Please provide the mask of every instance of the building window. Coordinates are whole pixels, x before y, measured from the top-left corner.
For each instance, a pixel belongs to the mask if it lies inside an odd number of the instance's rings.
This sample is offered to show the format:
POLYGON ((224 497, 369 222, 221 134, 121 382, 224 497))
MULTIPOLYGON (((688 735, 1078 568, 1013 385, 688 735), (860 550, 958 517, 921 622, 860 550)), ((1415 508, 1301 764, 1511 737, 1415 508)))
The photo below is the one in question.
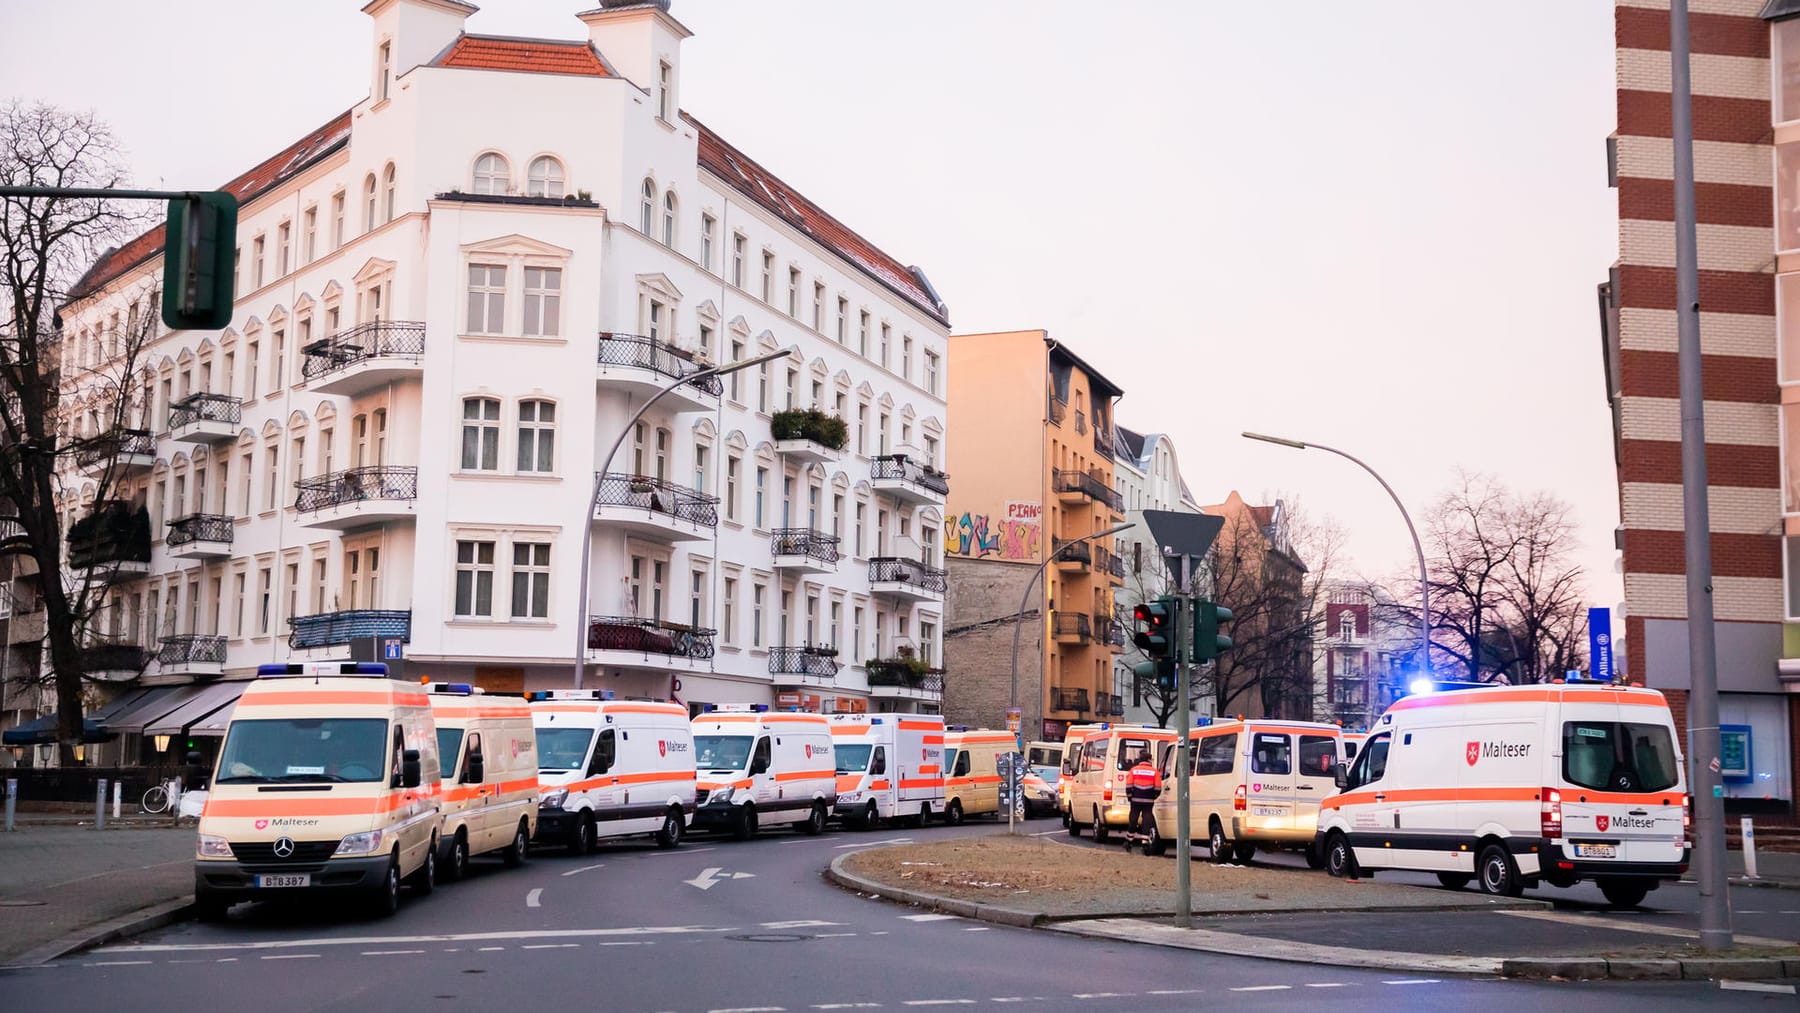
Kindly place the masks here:
POLYGON ((378 52, 378 95, 380 101, 387 101, 391 94, 392 65, 391 56, 391 43, 383 42, 380 46, 378 52))
POLYGON ((762 647, 765 625, 764 612, 765 608, 766 588, 763 584, 759 583, 753 586, 752 631, 752 647, 762 647))
POLYGON ((924 438, 924 447, 925 463, 933 467, 938 466, 938 442, 937 438, 927 434, 924 438))
POLYGON ((663 230, 662 241, 665 246, 673 248, 677 229, 677 214, 678 204, 676 195, 671 191, 664 193, 663 204, 663 230))
POLYGON ((840 296, 837 302, 836 331, 836 340, 841 345, 847 343, 848 304, 848 300, 840 296))
POLYGON ((505 310, 506 267, 502 265, 470 264, 469 270, 468 315, 468 334, 498 334, 503 331, 505 310))
POLYGON ((706 574, 704 570, 695 570, 691 572, 690 597, 690 610, 689 623, 693 628, 703 628, 702 620, 704 611, 704 593, 706 574))
POLYGON ((860 456, 866 456, 866 434, 868 427, 869 406, 866 402, 858 405, 857 415, 856 438, 856 453, 860 456))
POLYGON ((499 400, 484 398, 469 398, 464 400, 462 436, 461 469, 471 471, 498 471, 499 423, 499 400))
POLYGON ((925 385, 928 392, 933 395, 939 395, 939 358, 935 352, 927 351, 924 356, 925 370, 925 385))
POLYGON ((646 316, 646 334, 653 342, 662 339, 664 319, 664 303, 653 299, 648 301, 646 316))
POLYGON ((646 236, 653 236, 653 228, 656 194, 656 189, 653 180, 646 177, 642 183, 641 194, 640 219, 640 231, 646 236))
POLYGON ((377 224, 376 214, 377 200, 375 175, 371 173, 366 176, 364 183, 364 215, 363 224, 365 233, 374 229, 377 224))
POLYGON ((701 266, 710 272, 714 272, 713 261, 716 225, 716 220, 710 215, 703 215, 701 222, 701 239, 700 260, 701 266))
POLYGON ((698 341, 700 354, 710 362, 713 358, 713 329, 702 323, 698 329, 699 333, 698 341))
POLYGON ((753 518, 753 525, 758 529, 764 528, 765 505, 768 476, 769 472, 767 468, 759 466, 756 470, 754 491, 753 518))
POLYGON ((258 235, 253 241, 252 268, 252 276, 253 280, 252 289, 261 288, 264 282, 264 271, 265 237, 258 235))
POLYGON ((672 88, 672 69, 668 63, 664 62, 659 64, 658 93, 658 117, 665 121, 670 120, 672 100, 671 94, 672 88))
POLYGON ((512 589, 512 616, 516 618, 547 618, 550 575, 550 545, 545 543, 514 543, 513 548, 512 589))
POLYGON ((332 194, 331 203, 331 246, 333 250, 340 248, 344 241, 345 208, 346 202, 345 195, 342 191, 332 194))
POLYGON ((272 384, 271 393, 279 392, 285 388, 285 329, 277 328, 272 333, 272 357, 271 370, 272 384))
POLYGON ((705 445, 696 445, 694 455, 694 489, 702 493, 706 492, 708 485, 709 448, 705 445))
MULTIPOLYGON (((736 371, 729 374, 730 384, 730 400, 735 403, 742 404, 740 385, 740 379, 743 371, 736 371)), ((735 363, 744 360, 744 342, 735 340, 731 344, 731 361, 735 363)))
POLYGON ((723 582, 720 634, 722 641, 728 646, 735 643, 734 617, 738 582, 735 578, 726 577, 723 582))
POLYGON ((879 362, 883 369, 888 368, 890 359, 889 353, 890 347, 891 329, 888 324, 884 323, 880 326, 879 355, 879 362))
POLYGON ((798 319, 798 313, 801 272, 796 268, 790 268, 788 274, 787 311, 791 318, 798 319))
POLYGON ((303 215, 302 242, 302 247, 301 251, 302 263, 311 263, 316 257, 317 210, 315 206, 306 209, 303 215))
POLYGON ((746 239, 741 233, 733 236, 732 284, 742 290, 744 283, 745 258, 746 250, 746 239))
POLYGON ((397 172, 394 163, 389 163, 386 167, 384 174, 384 206, 383 223, 391 222, 396 215, 397 201, 397 172))
POLYGON ((1800 119, 1800 21, 1790 20, 1776 22, 1773 26, 1773 61, 1778 78, 1775 97, 1774 122, 1778 124, 1800 119))
POLYGON ((272 617, 271 610, 273 593, 272 582, 272 568, 264 565, 259 572, 259 618, 257 630, 258 635, 269 635, 272 617))
POLYGON ((519 404, 518 471, 524 473, 552 473, 554 463, 555 405, 549 401, 527 400, 519 404))
POLYGON ((815 282, 814 291, 812 319, 812 326, 814 330, 823 333, 824 315, 825 284, 815 282))
POLYGON ((564 168, 558 159, 548 156, 540 156, 530 163, 528 169, 527 196, 561 199, 566 194, 564 168))
POLYGON ((493 591, 495 542, 489 541, 458 540, 457 545, 457 559, 454 614, 458 617, 491 617, 493 613, 492 599, 493 591))
POLYGON ((530 336, 557 336, 560 332, 560 298, 562 270, 558 268, 525 267, 524 272, 524 315, 523 334, 530 336))
POLYGON ((913 338, 908 334, 902 338, 902 353, 900 375, 903 379, 910 380, 913 346, 913 338))
POLYGON ((505 195, 510 188, 510 167, 506 158, 501 154, 490 152, 482 155, 476 160, 474 168, 472 192, 481 195, 505 195))
POLYGON ((738 518, 738 492, 739 476, 741 468, 741 458, 734 454, 728 456, 726 470, 724 503, 726 520, 734 521, 738 518))

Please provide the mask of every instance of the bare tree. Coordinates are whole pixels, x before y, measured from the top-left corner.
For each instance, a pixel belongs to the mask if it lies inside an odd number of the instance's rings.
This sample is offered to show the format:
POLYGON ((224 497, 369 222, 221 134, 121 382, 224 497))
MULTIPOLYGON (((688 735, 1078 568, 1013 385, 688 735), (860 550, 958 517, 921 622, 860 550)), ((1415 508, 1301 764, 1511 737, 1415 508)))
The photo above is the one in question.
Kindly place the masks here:
MULTIPOLYGON (((57 196, 0 196, 0 459, 0 496, 12 503, 22 545, 36 566, 46 628, 47 678, 54 682, 62 763, 74 764, 74 747, 83 737, 84 652, 106 621, 104 606, 113 537, 133 534, 139 523, 131 509, 112 506, 119 490, 118 441, 129 430, 134 410, 140 414, 138 359, 145 341, 155 334, 155 292, 146 289, 121 297, 121 318, 81 349, 64 349, 58 314, 82 272, 109 245, 132 233, 144 219, 130 208, 103 200, 57 196), (77 571, 64 556, 63 514, 86 497, 97 511, 81 531, 71 530, 70 558, 90 564, 77 571)), ((123 156, 109 129, 91 115, 15 101, 0 107, 0 187, 113 188, 124 183, 123 156)))

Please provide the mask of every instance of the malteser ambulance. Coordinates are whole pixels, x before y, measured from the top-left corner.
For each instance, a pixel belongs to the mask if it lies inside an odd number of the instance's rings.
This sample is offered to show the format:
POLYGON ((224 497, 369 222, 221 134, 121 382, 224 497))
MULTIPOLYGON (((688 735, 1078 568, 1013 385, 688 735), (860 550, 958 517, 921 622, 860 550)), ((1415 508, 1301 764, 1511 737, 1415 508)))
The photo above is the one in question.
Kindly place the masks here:
POLYGON ((1458 889, 1474 878, 1485 893, 1510 896, 1542 883, 1561 887, 1592 879, 1615 906, 1634 906, 1661 882, 1676 880, 1688 865, 1689 812, 1681 750, 1670 710, 1662 694, 1650 690, 1582 683, 1479 688, 1428 693, 1402 698, 1383 714, 1339 783, 1340 792, 1323 800, 1317 833, 1330 873, 1342 877, 1361 870, 1402 869, 1435 872, 1444 885, 1458 889))
POLYGON ((1144 757, 1157 764, 1163 747, 1174 742, 1175 733, 1171 730, 1140 725, 1101 724, 1089 730, 1082 740, 1069 792, 1070 815, 1067 825, 1070 836, 1078 836, 1084 826, 1093 828, 1095 841, 1106 842, 1111 828, 1124 828, 1128 825, 1129 805, 1125 790, 1125 775, 1144 757))
POLYGON ((1073 725, 1066 732, 1060 759, 1060 773, 1057 785, 1057 806, 1065 826, 1070 825, 1070 791, 1080 767, 1082 741, 1089 734, 1103 728, 1102 724, 1073 725))
POLYGON ((508 866, 522 865, 537 822, 538 765, 531 711, 521 698, 490 696, 469 684, 424 683, 434 718, 442 773, 441 805, 444 819, 439 835, 439 873, 445 880, 462 878, 471 857, 497 852, 508 866))
MULTIPOLYGON (((1320 802, 1335 791, 1335 771, 1341 760, 1341 729, 1333 724, 1264 720, 1223 722, 1190 731, 1189 823, 1196 839, 1205 834, 1214 860, 1248 862, 1257 849, 1287 848, 1304 851, 1311 866, 1318 868, 1323 857, 1314 845, 1320 802)), ((1158 832, 1149 849, 1156 854, 1173 838, 1177 812, 1173 777, 1176 750, 1168 747, 1162 755, 1163 790, 1154 807, 1158 832)))
POLYGON ((402 881, 427 894, 435 885, 440 773, 433 713, 420 686, 389 679, 382 664, 329 662, 265 665, 241 696, 229 722, 198 829, 195 894, 200 916, 216 920, 236 901, 327 891, 360 894, 378 914, 397 911, 402 881))
POLYGON ((998 756, 1017 751, 1017 739, 1013 733, 1002 730, 959 730, 946 732, 944 762, 947 768, 946 795, 943 811, 945 822, 953 825, 961 823, 966 816, 985 814, 1001 815, 1000 796, 1001 777, 998 768, 998 756))
POLYGON ((837 779, 834 814, 840 819, 869 829, 883 820, 904 820, 916 826, 935 812, 943 811, 945 800, 944 743, 945 733, 943 718, 938 715, 910 714, 842 714, 829 717, 837 779))
POLYGON ((695 717, 692 724, 699 780, 695 827, 728 830, 739 839, 751 838, 763 824, 790 824, 812 835, 823 832, 837 796, 831 725, 823 714, 769 711, 767 705, 718 706, 695 717))
POLYGON ((695 771, 691 732, 685 707, 667 702, 612 699, 609 690, 561 690, 532 693, 530 706, 537 739, 538 823, 535 841, 565 845, 571 855, 587 854, 599 839, 650 834, 661 848, 678 846, 695 806, 695 771))

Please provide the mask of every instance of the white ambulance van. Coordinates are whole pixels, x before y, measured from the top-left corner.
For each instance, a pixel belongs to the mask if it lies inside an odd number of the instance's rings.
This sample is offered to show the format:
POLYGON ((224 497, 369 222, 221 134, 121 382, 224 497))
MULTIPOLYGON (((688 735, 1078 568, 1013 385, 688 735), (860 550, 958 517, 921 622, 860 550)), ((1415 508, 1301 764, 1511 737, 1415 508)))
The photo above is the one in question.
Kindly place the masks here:
POLYGON ((1081 764, 1081 744, 1086 736, 1103 728, 1103 724, 1072 725, 1066 732, 1060 759, 1060 771, 1057 783, 1057 806, 1065 826, 1070 825, 1070 792, 1081 764))
POLYGON ((1076 761, 1069 791, 1070 813, 1067 828, 1070 836, 1078 836, 1084 826, 1092 828, 1096 842, 1106 842, 1112 828, 1124 829, 1128 824, 1129 804, 1125 789, 1126 774, 1144 757, 1156 765, 1164 747, 1175 742, 1175 732, 1168 729, 1108 723, 1096 726, 1083 737, 1076 761))
POLYGON ((1662 882, 1676 880, 1688 866, 1689 807, 1678 735, 1666 700, 1656 691, 1592 683, 1467 688, 1401 698, 1382 715, 1340 783, 1340 792, 1323 801, 1317 832, 1329 872, 1340 877, 1378 868, 1434 871, 1445 886, 1458 889, 1475 879, 1485 893, 1512 896, 1539 884, 1566 886, 1592 879, 1614 906, 1634 906, 1662 882))
POLYGON ((871 829, 883 820, 903 820, 914 827, 943 809, 945 801, 944 742, 945 730, 942 716, 918 714, 843 714, 829 716, 837 778, 834 814, 842 821, 871 829))
POLYGON ((699 778, 694 825, 699 828, 728 830, 739 839, 750 839, 762 825, 790 824, 811 835, 823 832, 836 799, 837 772, 833 756, 833 736, 827 717, 816 713, 770 712, 766 704, 717 706, 693 719, 695 758, 699 778))
POLYGON ((522 864, 537 823, 538 765, 531 711, 524 701, 516 697, 489 696, 469 684, 423 683, 434 716, 442 775, 441 805, 444 819, 439 834, 438 870, 442 879, 461 879, 471 857, 497 852, 508 867, 522 864))
POLYGON ((423 895, 435 887, 440 769, 432 710, 420 686, 388 678, 386 665, 348 662, 261 665, 258 680, 246 687, 230 719, 198 829, 195 895, 200 917, 217 920, 237 901, 326 892, 359 895, 377 913, 388 916, 397 910, 403 880, 423 895))
MULTIPOLYGON (((1194 838, 1205 835, 1215 862, 1249 862, 1258 848, 1301 850, 1315 869, 1321 866, 1323 854, 1314 846, 1321 801, 1335 792, 1335 772, 1342 759, 1340 726, 1323 723, 1257 720, 1222 722, 1190 731, 1189 814, 1194 838)), ((1176 823, 1175 750, 1167 747, 1161 755, 1163 790, 1154 807, 1158 833, 1149 846, 1150 853, 1160 853, 1173 838, 1176 823)))
POLYGON ((685 708, 667 702, 613 699, 609 690, 560 690, 531 693, 530 704, 537 742, 538 804, 536 842, 565 845, 571 855, 586 855, 600 839, 650 835, 661 848, 674 848, 681 842, 695 806, 695 773, 692 737, 685 708))

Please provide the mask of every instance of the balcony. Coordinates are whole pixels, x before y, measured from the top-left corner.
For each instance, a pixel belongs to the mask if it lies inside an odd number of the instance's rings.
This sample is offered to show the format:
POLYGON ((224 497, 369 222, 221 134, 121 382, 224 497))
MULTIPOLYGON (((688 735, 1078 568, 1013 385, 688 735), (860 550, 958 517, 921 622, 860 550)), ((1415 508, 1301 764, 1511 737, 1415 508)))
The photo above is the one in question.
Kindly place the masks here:
POLYGON ((842 418, 816 409, 789 409, 774 413, 770 426, 777 453, 799 463, 825 465, 838 463, 848 442, 848 426, 842 418))
POLYGON ((1096 566, 1111 576, 1123 580, 1126 575, 1126 566, 1122 557, 1116 553, 1101 547, 1096 558, 1096 566))
POLYGON ((872 593, 918 602, 933 602, 942 600, 947 588, 947 571, 908 557, 872 557, 869 564, 869 578, 872 593))
POLYGON ((717 498, 686 487, 653 478, 619 473, 608 473, 600 478, 594 520, 630 534, 665 542, 708 540, 718 524, 717 498))
POLYGON ((235 530, 234 518, 228 515, 192 514, 167 522, 168 531, 165 537, 165 547, 170 558, 206 560, 226 558, 230 557, 235 530))
MULTIPOLYGON (((600 388, 623 391, 640 398, 649 398, 675 381, 699 372, 706 367, 696 361, 691 353, 667 342, 645 336, 602 331, 599 335, 597 358, 597 383, 600 388)), ((720 378, 708 375, 674 387, 660 402, 682 411, 704 411, 716 408, 722 391, 720 378)))
POLYGON ((1121 494, 1110 488, 1103 476, 1096 472, 1055 469, 1053 473, 1053 489, 1063 502, 1074 503, 1090 501, 1106 505, 1115 513, 1123 513, 1123 502, 1121 494))
POLYGON ((397 638, 410 643, 411 610, 363 610, 344 610, 290 618, 289 648, 297 650, 344 646, 361 637, 397 638))
POLYGON ((83 441, 74 447, 74 457, 78 470, 91 478, 110 473, 115 480, 130 474, 152 468, 156 464, 154 436, 146 430, 120 428, 83 441))
POLYGON ((1051 393, 1049 397, 1048 412, 1050 422, 1054 425, 1061 425, 1067 416, 1068 403, 1066 399, 1051 393))
POLYGON ((797 647, 774 647, 769 650, 768 672, 778 677, 773 681, 778 685, 834 685, 838 667, 835 647, 820 645, 808 645, 797 647))
POLYGON ((310 390, 324 394, 352 396, 398 382, 422 377, 426 323, 419 321, 387 321, 375 320, 302 347, 302 374, 310 390))
POLYGON ((868 661, 866 668, 870 696, 876 698, 913 700, 917 701, 942 702, 944 669, 931 667, 915 659, 895 658, 868 661))
POLYGON ((88 580, 115 582, 141 577, 149 573, 151 554, 150 522, 147 510, 141 506, 135 508, 122 501, 114 500, 98 504, 93 511, 71 524, 67 536, 67 556, 70 569, 88 580))
POLYGON ((1053 538, 1053 547, 1052 552, 1059 570, 1065 572, 1086 572, 1092 564, 1092 548, 1088 541, 1065 541, 1059 538, 1053 538))
POLYGON ((218 676, 222 673, 226 658, 227 637, 219 635, 188 634, 162 638, 157 655, 161 674, 182 674, 200 677, 218 676))
POLYGON ((623 668, 687 671, 705 668, 705 663, 714 657, 716 631, 656 620, 614 616, 590 616, 587 641, 589 660, 596 665, 623 668))
POLYGON ((5 645, 12 646, 27 644, 41 643, 47 634, 47 612, 40 603, 31 611, 21 611, 16 605, 6 624, 5 633, 5 645))
POLYGON ((208 393, 195 393, 172 404, 168 423, 171 437, 174 441, 198 444, 209 444, 233 439, 238 435, 241 418, 241 399, 228 395, 208 393))
POLYGON ((1084 644, 1093 640, 1093 629, 1090 618, 1087 614, 1058 611, 1052 614, 1052 635, 1055 642, 1063 644, 1084 644))
POLYGON ((776 569, 798 574, 814 574, 835 573, 840 556, 839 538, 810 528, 776 528, 772 534, 772 549, 773 565, 776 569))
POLYGON ((301 526, 341 531, 414 518, 418 489, 418 469, 413 466, 376 465, 300 479, 295 504, 301 526))
POLYGON ((111 642, 91 645, 82 649, 81 658, 84 675, 90 679, 109 682, 129 681, 140 676, 148 665, 149 653, 140 645, 124 642, 111 642))
POLYGON ((1112 461, 1116 460, 1113 430, 1102 425, 1097 419, 1094 426, 1094 448, 1097 455, 1105 460, 1112 461))
POLYGON ((947 475, 904 454, 887 454, 872 459, 870 477, 873 488, 903 502, 919 505, 942 505, 948 492, 947 475))
POLYGON ((1095 696, 1094 712, 1097 717, 1118 717, 1124 715, 1124 708, 1123 697, 1117 694, 1099 693, 1095 696))
POLYGON ((1067 689, 1058 687, 1052 689, 1051 710, 1065 712, 1087 713, 1090 709, 1088 689, 1067 689))

